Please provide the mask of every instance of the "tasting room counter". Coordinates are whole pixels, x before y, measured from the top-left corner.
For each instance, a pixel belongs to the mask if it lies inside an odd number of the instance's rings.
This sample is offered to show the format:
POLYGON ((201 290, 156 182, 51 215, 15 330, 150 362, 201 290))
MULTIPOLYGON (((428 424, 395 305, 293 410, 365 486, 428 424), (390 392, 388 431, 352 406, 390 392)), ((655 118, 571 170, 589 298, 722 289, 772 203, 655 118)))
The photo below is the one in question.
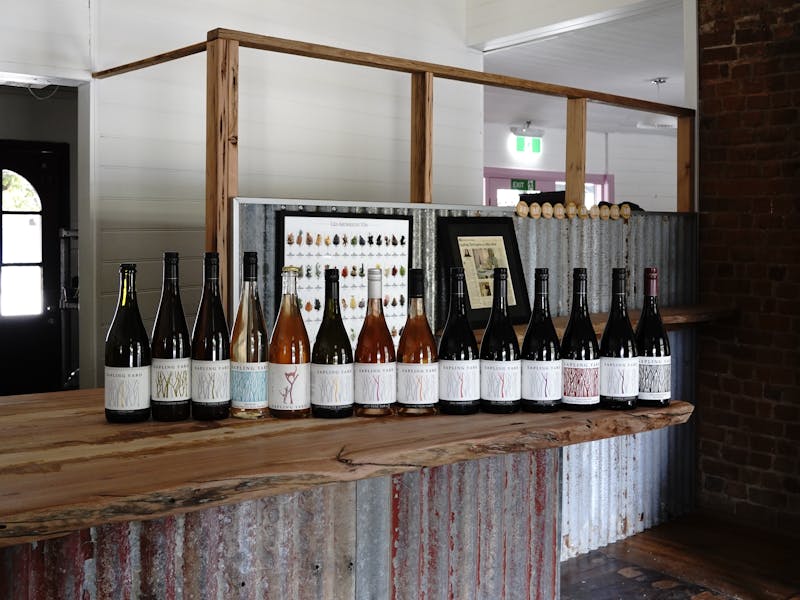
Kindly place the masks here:
POLYGON ((107 424, 103 414, 103 389, 0 397, 0 547, 57 536, 83 528, 111 522, 143 520, 261 497, 286 493, 324 484, 377 477, 496 455, 556 447, 651 430, 687 422, 694 406, 677 400, 665 408, 641 408, 625 412, 607 411, 496 415, 360 418, 244 421, 233 418, 217 422, 186 421, 174 423, 107 424))

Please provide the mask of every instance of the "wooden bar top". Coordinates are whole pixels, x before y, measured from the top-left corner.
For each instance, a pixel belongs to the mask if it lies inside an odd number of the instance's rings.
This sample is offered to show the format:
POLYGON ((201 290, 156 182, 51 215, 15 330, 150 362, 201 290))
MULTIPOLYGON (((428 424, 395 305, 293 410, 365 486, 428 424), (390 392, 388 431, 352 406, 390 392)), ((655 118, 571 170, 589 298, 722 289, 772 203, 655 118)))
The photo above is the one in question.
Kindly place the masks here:
POLYGON ((686 422, 694 407, 680 400, 663 409, 638 409, 627 412, 597 411, 583 413, 562 411, 550 414, 531 414, 409 417, 243 421, 236 419, 214 422, 145 423, 113 426, 104 420, 102 389, 0 397, 0 547, 60 535, 76 530, 109 522, 141 520, 299 490, 313 486, 386 475, 495 455, 561 446, 660 428, 686 422))

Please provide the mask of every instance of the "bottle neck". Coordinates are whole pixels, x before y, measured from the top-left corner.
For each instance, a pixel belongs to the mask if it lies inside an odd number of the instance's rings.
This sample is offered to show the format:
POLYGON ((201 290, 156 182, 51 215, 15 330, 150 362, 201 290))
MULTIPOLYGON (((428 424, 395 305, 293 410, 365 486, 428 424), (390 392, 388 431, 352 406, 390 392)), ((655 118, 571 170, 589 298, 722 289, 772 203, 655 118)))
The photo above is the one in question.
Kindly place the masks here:
POLYGON ((643 310, 643 314, 653 314, 659 312, 659 303, 657 295, 648 295, 644 297, 643 310))
POLYGON ((584 314, 588 315, 587 285, 585 280, 573 280, 572 314, 584 314))
POLYGON ((464 279, 459 278, 451 280, 450 303, 449 313, 451 317, 462 316, 466 316, 466 302, 465 289, 466 287, 464 279))
POLYGON ((550 314, 549 299, 549 285, 547 279, 537 279, 535 282, 535 289, 534 304, 533 311, 549 318, 550 314))
POLYGON ((295 273, 290 272, 286 272, 282 274, 282 296, 296 296, 296 277, 295 273))
POLYGON ((163 290, 166 295, 177 295, 179 287, 178 278, 178 267, 177 263, 165 263, 164 268, 163 290))
POLYGON ((118 304, 119 307, 130 308, 136 308, 137 304, 135 282, 135 271, 125 271, 120 274, 120 288, 118 304))
POLYGON ((496 277, 494 280, 493 291, 493 299, 492 314, 501 315, 506 315, 508 306, 507 303, 507 281, 503 278, 496 277))
POLYGON ((621 316, 627 316, 627 308, 625 292, 625 279, 614 279, 612 286, 611 313, 612 315, 621 316))
POLYGON ((408 303, 408 317, 410 318, 425 317, 424 302, 423 297, 410 297, 408 303))
POLYGON ((336 319, 340 317, 339 298, 339 286, 338 281, 325 281, 325 310, 323 318, 326 319, 336 319))

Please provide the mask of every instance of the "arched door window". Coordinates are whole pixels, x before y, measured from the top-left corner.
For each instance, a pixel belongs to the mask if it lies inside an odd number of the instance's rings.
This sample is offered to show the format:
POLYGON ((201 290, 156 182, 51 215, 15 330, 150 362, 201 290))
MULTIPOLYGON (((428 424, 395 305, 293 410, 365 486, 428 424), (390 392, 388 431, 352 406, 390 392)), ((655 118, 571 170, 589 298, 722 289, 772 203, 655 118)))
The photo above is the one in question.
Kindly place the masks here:
POLYGON ((42 244, 42 204, 38 193, 28 180, 12 170, 4 169, 2 173, 2 228, 0 232, 0 316, 40 315, 43 311, 42 244))

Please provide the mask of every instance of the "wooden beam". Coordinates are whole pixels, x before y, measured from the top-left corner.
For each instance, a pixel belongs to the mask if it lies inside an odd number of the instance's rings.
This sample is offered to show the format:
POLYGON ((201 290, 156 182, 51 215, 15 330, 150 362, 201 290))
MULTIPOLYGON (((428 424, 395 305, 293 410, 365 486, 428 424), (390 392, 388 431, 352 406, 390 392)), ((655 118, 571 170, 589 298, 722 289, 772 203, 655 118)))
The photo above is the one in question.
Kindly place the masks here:
POLYGON ((411 77, 411 113, 410 202, 415 203, 432 203, 432 138, 433 104, 433 74, 429 72, 423 73, 413 73, 411 77))
POLYGON ((695 184, 694 179, 695 143, 695 119, 694 115, 678 117, 677 144, 677 212, 692 212, 696 210, 694 199, 695 184))
POLYGON ((206 51, 206 42, 200 42, 188 46, 140 60, 104 70, 93 72, 92 77, 98 79, 102 79, 145 68, 160 64, 206 51))
POLYGON ((232 220, 231 201, 238 193, 238 59, 239 45, 236 41, 217 39, 208 42, 207 53, 206 174, 206 251, 217 251, 220 256, 220 292, 226 313, 230 302, 228 283, 233 261, 232 236, 232 220))
POLYGON ((584 201, 585 174, 586 168, 586 135, 587 113, 587 98, 568 98, 567 104, 566 151, 566 202, 573 202, 578 206, 582 205, 584 201))

